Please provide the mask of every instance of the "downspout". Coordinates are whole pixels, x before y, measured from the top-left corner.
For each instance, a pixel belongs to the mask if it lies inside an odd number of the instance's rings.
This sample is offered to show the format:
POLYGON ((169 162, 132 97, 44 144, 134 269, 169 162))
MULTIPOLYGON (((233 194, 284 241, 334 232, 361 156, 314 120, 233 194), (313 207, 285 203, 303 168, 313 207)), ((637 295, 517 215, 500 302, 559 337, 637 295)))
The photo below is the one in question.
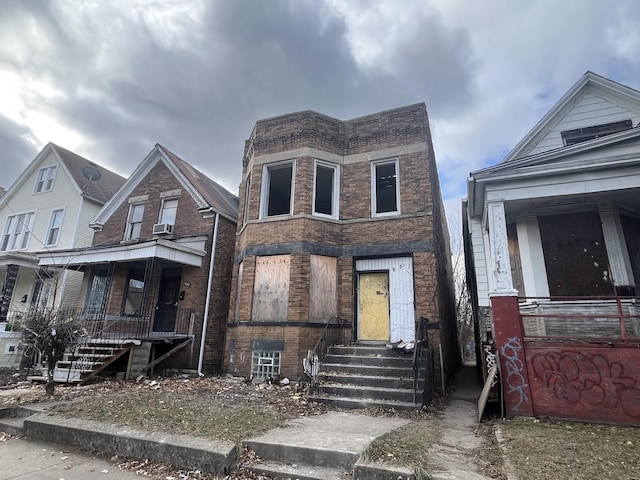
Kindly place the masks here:
POLYGON ((215 257, 217 245, 218 226, 220 214, 216 213, 210 258, 210 262, 207 286, 207 291, 203 323, 202 330, 198 366, 197 372, 200 377, 204 376, 202 370, 204 355, 205 341, 212 291, 212 287, 215 261, 215 257))

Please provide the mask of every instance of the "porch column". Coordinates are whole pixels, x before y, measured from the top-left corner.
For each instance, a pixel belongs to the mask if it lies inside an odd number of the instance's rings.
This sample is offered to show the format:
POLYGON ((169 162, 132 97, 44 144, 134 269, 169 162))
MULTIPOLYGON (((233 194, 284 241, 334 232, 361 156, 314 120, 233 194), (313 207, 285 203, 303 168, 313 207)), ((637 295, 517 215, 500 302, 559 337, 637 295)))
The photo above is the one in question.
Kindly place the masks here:
POLYGON ((619 214, 617 210, 611 205, 602 203, 599 207, 599 214, 601 221, 603 234, 609 263, 610 273, 616 291, 616 295, 635 295, 635 283, 629 255, 619 214))
POLYGON ((492 202, 487 204, 487 208, 489 241, 489 252, 491 257, 489 263, 491 271, 491 277, 493 281, 490 290, 502 294, 513 295, 517 296, 517 292, 514 288, 513 285, 509 254, 507 231, 505 211, 503 202, 492 202))
POLYGON ((517 233, 525 292, 521 292, 521 296, 534 297, 549 297, 549 287, 538 220, 534 214, 530 216, 519 218, 516 223, 517 233))
POLYGON ((519 312, 518 296, 492 295, 491 300, 495 340, 500 363, 500 376, 507 416, 511 417, 520 416, 534 416, 533 405, 525 353, 524 340, 524 330, 519 312))

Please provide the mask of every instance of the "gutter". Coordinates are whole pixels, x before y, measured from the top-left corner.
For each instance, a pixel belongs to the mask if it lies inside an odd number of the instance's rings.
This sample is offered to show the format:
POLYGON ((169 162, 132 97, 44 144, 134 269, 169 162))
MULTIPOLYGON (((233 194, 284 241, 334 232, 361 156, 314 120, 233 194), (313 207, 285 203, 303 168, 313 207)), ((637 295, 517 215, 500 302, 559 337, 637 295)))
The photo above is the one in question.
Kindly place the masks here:
POLYGON ((201 334, 201 338, 197 373, 201 377, 205 375, 202 371, 204 355, 205 341, 206 334, 208 323, 208 318, 211 300, 215 258, 217 244, 218 228, 220 215, 218 212, 215 219, 213 235, 209 270, 207 286, 207 291, 203 322, 201 334))

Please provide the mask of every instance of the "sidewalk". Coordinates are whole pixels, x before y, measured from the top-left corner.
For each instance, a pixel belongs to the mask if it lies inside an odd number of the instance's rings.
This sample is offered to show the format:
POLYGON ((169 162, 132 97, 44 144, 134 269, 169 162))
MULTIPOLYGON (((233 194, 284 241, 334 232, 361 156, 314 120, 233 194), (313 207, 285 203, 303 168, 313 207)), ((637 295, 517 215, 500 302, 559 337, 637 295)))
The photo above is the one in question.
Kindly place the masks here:
POLYGON ((433 478, 440 480, 482 480, 487 478, 479 473, 479 467, 474 461, 473 450, 482 446, 482 438, 475 434, 477 423, 477 400, 481 391, 481 387, 477 379, 474 366, 464 366, 456 375, 450 386, 451 392, 444 410, 443 417, 445 427, 439 442, 431 449, 430 454, 433 463, 440 467, 432 472, 433 478))
POLYGON ((70 451, 69 447, 32 440, 15 438, 0 442, 0 480, 13 480, 18 478, 22 480, 56 480, 60 479, 71 480, 84 480, 92 478, 100 478, 106 480, 140 480, 141 477, 133 472, 121 471, 110 462, 97 458, 89 453, 74 450, 70 451))

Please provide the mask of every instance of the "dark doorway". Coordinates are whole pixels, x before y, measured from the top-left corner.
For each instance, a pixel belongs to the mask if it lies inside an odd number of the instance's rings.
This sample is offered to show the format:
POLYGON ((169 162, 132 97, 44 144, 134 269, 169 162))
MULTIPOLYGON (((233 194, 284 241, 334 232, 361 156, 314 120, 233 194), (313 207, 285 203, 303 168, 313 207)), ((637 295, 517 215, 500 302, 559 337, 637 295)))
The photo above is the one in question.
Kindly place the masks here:
POLYGON ((166 268, 162 270, 157 303, 153 328, 153 332, 174 332, 178 305, 181 275, 181 268, 166 268))

